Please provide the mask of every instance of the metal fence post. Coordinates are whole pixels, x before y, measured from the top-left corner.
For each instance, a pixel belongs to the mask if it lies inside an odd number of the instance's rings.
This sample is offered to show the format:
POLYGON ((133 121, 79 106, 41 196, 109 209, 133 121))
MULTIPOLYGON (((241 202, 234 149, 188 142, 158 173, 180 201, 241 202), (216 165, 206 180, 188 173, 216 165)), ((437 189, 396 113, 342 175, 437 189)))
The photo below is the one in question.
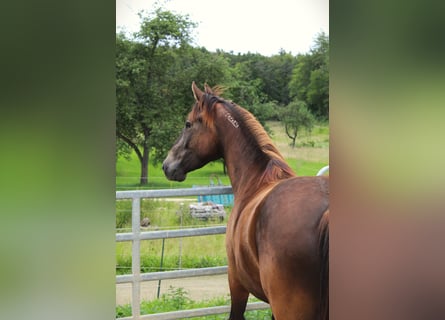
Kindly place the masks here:
POLYGON ((137 197, 132 199, 132 232, 134 237, 132 243, 132 271, 133 275, 132 290, 132 314, 134 319, 140 319, 140 285, 141 281, 140 274, 140 205, 141 199, 137 197))

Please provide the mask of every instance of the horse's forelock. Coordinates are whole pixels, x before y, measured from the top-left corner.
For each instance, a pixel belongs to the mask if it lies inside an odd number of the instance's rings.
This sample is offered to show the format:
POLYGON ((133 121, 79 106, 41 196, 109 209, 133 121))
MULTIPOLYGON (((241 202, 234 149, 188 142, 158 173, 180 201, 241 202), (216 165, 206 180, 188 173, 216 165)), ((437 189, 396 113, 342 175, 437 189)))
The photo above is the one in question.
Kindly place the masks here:
POLYGON ((196 102, 192 110, 192 121, 200 120, 208 127, 214 126, 215 110, 215 104, 221 100, 221 99, 213 94, 206 93, 202 95, 200 100, 196 102))
POLYGON ((211 87, 205 84, 204 89, 204 94, 201 95, 198 101, 196 101, 191 113, 192 121, 201 120, 207 126, 214 126, 215 108, 215 104, 218 102, 226 102, 220 96, 226 88, 219 85, 211 87))

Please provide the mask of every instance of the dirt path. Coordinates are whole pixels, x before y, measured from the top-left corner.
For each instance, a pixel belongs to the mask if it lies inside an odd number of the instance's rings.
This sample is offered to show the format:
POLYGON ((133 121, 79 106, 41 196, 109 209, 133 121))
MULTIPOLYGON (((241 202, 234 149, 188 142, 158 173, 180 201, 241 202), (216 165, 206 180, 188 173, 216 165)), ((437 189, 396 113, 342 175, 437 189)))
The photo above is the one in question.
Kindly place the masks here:
MULTIPOLYGON (((229 296, 229 289, 228 287, 227 274, 220 275, 188 278, 167 280, 162 280, 161 283, 160 295, 167 293, 170 286, 177 288, 184 288, 189 294, 188 296, 193 300, 197 301, 209 299, 217 297, 229 296)), ((116 305, 131 304, 132 283, 116 284, 116 305)), ((158 281, 141 282, 141 300, 152 300, 157 298, 158 281)))

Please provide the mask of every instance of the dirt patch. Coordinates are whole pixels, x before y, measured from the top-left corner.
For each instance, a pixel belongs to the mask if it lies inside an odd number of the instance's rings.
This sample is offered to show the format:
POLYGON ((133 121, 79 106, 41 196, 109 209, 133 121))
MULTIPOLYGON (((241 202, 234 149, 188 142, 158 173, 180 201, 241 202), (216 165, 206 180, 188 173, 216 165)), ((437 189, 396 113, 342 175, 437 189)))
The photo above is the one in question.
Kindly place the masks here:
MULTIPOLYGON (((167 280, 161 280, 160 295, 167 293, 170 286, 177 288, 184 288, 189 293, 189 297, 193 300, 198 301, 221 297, 229 296, 229 290, 227 276, 227 274, 220 275, 188 278, 167 280)), ((132 283, 116 284, 116 305, 131 304, 132 287, 132 283)), ((152 300, 157 298, 158 281, 141 282, 141 300, 152 300)))

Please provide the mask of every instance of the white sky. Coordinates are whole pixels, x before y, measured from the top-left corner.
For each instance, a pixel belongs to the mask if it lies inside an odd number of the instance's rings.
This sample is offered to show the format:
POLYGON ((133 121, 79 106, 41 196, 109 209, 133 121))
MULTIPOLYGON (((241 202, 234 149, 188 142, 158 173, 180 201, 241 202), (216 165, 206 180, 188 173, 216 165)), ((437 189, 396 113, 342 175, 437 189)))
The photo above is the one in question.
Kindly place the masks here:
MULTIPOLYGON (((163 7, 178 14, 188 14, 192 21, 199 23, 198 27, 193 31, 196 45, 204 47, 210 51, 221 49, 227 52, 242 53, 252 52, 268 56, 279 53, 281 48, 294 54, 307 52, 313 44, 316 34, 322 31, 329 35, 329 0, 210 0, 171 0, 163 7)), ((155 0, 116 0, 116 27, 118 31, 123 27, 129 32, 135 32, 139 30, 140 21, 137 13, 142 10, 152 11, 155 0)))

